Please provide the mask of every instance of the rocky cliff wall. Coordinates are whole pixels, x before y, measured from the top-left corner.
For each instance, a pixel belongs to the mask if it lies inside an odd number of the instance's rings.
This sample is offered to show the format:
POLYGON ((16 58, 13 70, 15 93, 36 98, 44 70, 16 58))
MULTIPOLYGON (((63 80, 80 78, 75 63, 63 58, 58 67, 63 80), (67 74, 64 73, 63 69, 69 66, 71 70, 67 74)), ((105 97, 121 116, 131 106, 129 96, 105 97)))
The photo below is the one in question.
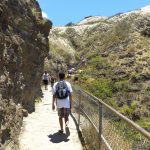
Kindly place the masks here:
POLYGON ((44 59, 47 55, 49 46, 48 45, 48 39, 47 37, 52 24, 51 22, 47 20, 42 18, 41 11, 38 3, 34 0, 0 0, 0 149, 6 149, 6 147, 11 149, 15 149, 14 144, 15 143, 21 127, 23 115, 22 112, 22 108, 26 109, 30 112, 34 111, 34 101, 40 88, 41 77, 42 75, 44 63, 44 59), (12 144, 11 144, 13 140, 15 142, 12 144), (12 147, 9 146, 12 145, 12 147))

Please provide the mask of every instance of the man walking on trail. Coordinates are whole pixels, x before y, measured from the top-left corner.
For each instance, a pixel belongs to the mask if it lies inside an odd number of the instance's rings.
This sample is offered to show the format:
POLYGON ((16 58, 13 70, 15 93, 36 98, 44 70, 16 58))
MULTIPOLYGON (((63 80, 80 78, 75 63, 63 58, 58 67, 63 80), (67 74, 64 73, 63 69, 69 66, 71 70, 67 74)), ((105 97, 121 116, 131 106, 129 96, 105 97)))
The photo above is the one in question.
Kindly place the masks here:
POLYGON ((45 86, 45 90, 47 90, 48 82, 49 82, 49 78, 50 78, 48 73, 46 72, 48 71, 45 71, 42 77, 43 79, 43 83, 45 86))
POLYGON ((69 115, 71 111, 72 101, 72 88, 70 83, 66 81, 65 80, 65 75, 62 71, 60 74, 59 72, 59 78, 60 80, 58 82, 54 83, 53 90, 53 96, 52 107, 53 111, 55 108, 55 104, 57 105, 58 115, 59 116, 60 130, 57 132, 62 133, 64 132, 63 127, 63 119, 64 117, 65 124, 66 134, 69 134, 68 122, 69 120, 69 115))

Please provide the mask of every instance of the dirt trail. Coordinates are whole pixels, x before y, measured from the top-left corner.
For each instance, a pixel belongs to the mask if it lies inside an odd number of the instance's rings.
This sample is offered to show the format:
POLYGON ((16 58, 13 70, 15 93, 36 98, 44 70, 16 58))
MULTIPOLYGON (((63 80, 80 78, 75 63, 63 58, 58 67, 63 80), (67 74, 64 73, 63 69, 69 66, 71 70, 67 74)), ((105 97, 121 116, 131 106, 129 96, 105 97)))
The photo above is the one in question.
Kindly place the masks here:
POLYGON ((65 133, 61 135, 56 132, 60 129, 58 119, 57 113, 56 111, 52 111, 52 105, 51 107, 52 102, 52 98, 51 87, 49 86, 47 91, 43 89, 44 97, 43 99, 42 97, 42 102, 36 105, 36 111, 28 116, 27 118, 24 118, 22 130, 20 136, 20 142, 19 140, 20 146, 20 150, 69 150, 82 150, 82 146, 78 137, 77 131, 73 120, 70 116, 69 119, 69 126, 70 134, 68 137, 65 133))

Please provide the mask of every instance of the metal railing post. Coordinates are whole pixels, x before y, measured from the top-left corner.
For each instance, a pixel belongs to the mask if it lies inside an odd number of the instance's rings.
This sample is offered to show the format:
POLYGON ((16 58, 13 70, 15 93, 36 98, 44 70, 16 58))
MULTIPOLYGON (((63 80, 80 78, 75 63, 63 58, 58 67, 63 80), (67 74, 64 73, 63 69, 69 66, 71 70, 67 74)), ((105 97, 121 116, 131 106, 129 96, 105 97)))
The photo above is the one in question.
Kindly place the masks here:
POLYGON ((102 105, 103 104, 99 103, 99 150, 102 150, 102 136, 101 138, 102 132, 102 105))
POLYGON ((78 114, 78 128, 80 125, 80 117, 81 105, 81 91, 79 89, 79 101, 78 114))
MULTIPOLYGON (((112 121, 112 129, 114 126, 113 121, 110 119, 104 116, 104 111, 110 111, 114 115, 120 118, 128 126, 132 127, 135 131, 139 133, 146 138, 145 140, 146 142, 142 144, 146 144, 147 140, 150 140, 150 133, 131 120, 126 117, 110 106, 100 99, 93 95, 88 92, 78 88, 78 90, 76 90, 77 94, 77 98, 76 105, 78 105, 77 110, 77 123, 79 128, 80 123, 82 118, 81 117, 81 111, 82 113, 82 117, 85 117, 91 124, 96 131, 99 138, 99 143, 97 143, 98 145, 99 150, 102 150, 103 148, 103 144, 106 148, 107 146, 107 149, 112 150, 112 143, 108 143, 111 142, 107 140, 106 137, 108 135, 104 135, 102 134, 104 129, 103 126, 103 122, 106 118, 106 121, 112 121), (97 106, 97 108, 94 112, 97 114, 97 109, 98 109, 98 121, 99 123, 97 128, 97 122, 95 125, 92 119, 95 119, 91 117, 90 117, 88 113, 87 114, 88 110, 84 109, 84 106, 82 109, 81 101, 81 99, 84 104, 87 99, 86 95, 88 95, 90 97, 89 99, 92 105, 92 102, 95 102, 91 107, 93 106, 95 110, 95 103, 97 106), (102 110, 105 109, 107 110, 102 110)), ((123 132, 124 135, 125 133, 125 131, 119 130, 118 128, 118 130, 123 132)), ((131 143, 131 147, 133 142, 129 143, 129 147, 131 143)), ((143 142, 143 139, 140 139, 142 140, 138 142, 143 142)), ((116 145, 117 147, 121 145, 116 145)), ((115 132, 114 130, 113 132, 115 132)), ((89 110, 90 112, 90 109, 89 110)))

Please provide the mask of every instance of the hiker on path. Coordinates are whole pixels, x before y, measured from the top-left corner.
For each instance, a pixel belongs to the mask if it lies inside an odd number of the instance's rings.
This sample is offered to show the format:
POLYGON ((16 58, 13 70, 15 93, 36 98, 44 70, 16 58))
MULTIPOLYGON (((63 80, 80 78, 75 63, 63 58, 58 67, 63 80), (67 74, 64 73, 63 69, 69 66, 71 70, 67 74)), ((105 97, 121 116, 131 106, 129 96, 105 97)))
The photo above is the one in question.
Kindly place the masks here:
POLYGON ((47 90, 47 88, 50 76, 49 75, 47 72, 48 71, 45 71, 42 77, 44 86, 45 86, 45 90, 47 90))
POLYGON ((55 80, 55 79, 52 75, 50 80, 51 84, 51 87, 53 87, 55 80))
POLYGON ((55 105, 56 103, 58 113, 60 126, 60 130, 57 132, 62 133, 64 132, 63 126, 65 121, 65 126, 66 134, 69 134, 68 121, 69 123, 69 115, 71 111, 72 101, 72 88, 70 83, 66 81, 65 80, 65 74, 61 72, 60 74, 59 72, 59 80, 61 81, 59 81, 55 83, 54 82, 53 91, 52 89, 53 93, 52 110, 55 110, 55 105), (64 117, 64 122, 63 120, 64 117))

